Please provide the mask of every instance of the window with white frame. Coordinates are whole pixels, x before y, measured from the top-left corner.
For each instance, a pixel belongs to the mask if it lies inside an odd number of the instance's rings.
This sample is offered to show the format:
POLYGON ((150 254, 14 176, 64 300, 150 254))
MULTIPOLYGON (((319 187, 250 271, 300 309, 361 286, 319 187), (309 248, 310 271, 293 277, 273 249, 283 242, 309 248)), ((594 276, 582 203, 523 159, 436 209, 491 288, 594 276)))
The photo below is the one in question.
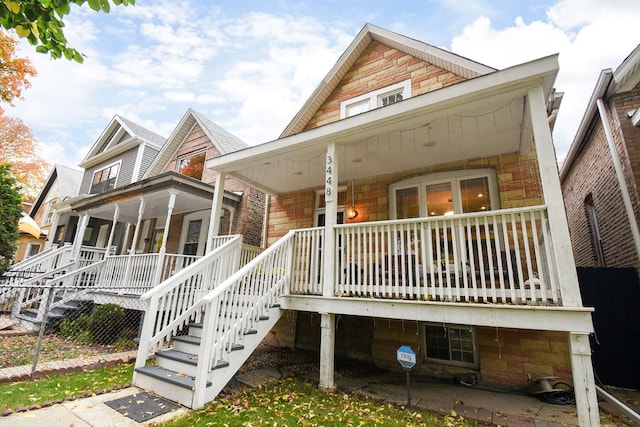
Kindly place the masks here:
POLYGON ((414 178, 390 185, 390 214, 392 219, 412 218, 430 216, 444 216, 458 213, 479 212, 499 208, 499 196, 495 171, 491 169, 475 169, 469 170, 436 173, 414 178))
POLYGON ((477 348, 474 328, 470 326, 459 325, 425 324, 424 327, 425 359, 429 361, 435 361, 441 363, 474 368, 478 366, 477 348))
POLYGON ((200 180, 202 179, 203 172, 205 163, 206 151, 198 151, 198 152, 179 157, 176 166, 176 171, 181 174, 200 180))
POLYGON ((94 172, 93 178, 90 190, 90 194, 95 194, 99 193, 115 188, 119 171, 120 163, 116 163, 104 168, 94 172))
MULTIPOLYGON (((323 190, 317 190, 316 195, 314 219, 314 226, 320 227, 325 225, 325 206, 326 208, 325 193, 323 190)), ((338 188, 337 215, 337 224, 345 224, 345 214, 347 199, 347 189, 344 185, 338 188)))
POLYGON ((41 248, 41 244, 39 243, 29 243, 26 250, 26 256, 27 258, 35 255, 39 253, 41 248))
POLYGON ((52 223, 55 211, 52 207, 56 202, 57 204, 59 200, 60 199, 56 197, 48 201, 46 205, 46 211, 42 221, 42 225, 47 225, 52 223))
POLYGON ((391 105, 411 97, 411 79, 370 92, 348 100, 341 102, 340 109, 340 118, 346 118, 380 107, 391 105))

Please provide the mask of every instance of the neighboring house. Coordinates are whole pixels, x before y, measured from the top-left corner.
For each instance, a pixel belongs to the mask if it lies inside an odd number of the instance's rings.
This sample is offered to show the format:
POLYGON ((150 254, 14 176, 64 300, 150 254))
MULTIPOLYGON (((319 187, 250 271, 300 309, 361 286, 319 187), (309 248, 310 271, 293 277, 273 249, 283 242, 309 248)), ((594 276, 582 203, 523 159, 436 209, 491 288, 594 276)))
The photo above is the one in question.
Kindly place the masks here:
POLYGON ((640 44, 616 70, 606 69, 601 72, 575 137, 560 172, 575 260, 578 267, 633 267, 640 272, 640 235, 637 230, 640 217, 640 195, 638 189, 640 183, 640 44))
POLYGON ((57 164, 52 167, 43 186, 31 207, 29 215, 40 229, 41 235, 38 239, 26 233, 22 233, 18 244, 18 248, 13 262, 17 263, 26 258, 35 255, 40 252, 46 247, 50 247, 52 243, 59 243, 56 239, 56 234, 52 232, 52 224, 54 223, 55 211, 54 205, 71 197, 75 197, 78 193, 83 173, 81 170, 76 169, 63 165, 57 164))
POLYGON ((638 45, 615 71, 607 69, 601 71, 585 112, 560 172, 560 176, 575 260, 585 305, 594 306, 595 338, 593 342, 593 363, 597 376, 604 384, 633 389, 640 388, 640 342, 628 338, 640 335, 640 320, 636 303, 640 297, 640 233, 638 229, 640 218, 640 194, 638 188, 640 184, 640 45, 638 45))
POLYGON ((233 178, 249 183, 271 195, 267 216, 268 249, 185 310, 173 305, 172 315, 164 315, 154 307, 167 307, 172 295, 192 292, 191 280, 207 265, 215 267, 223 255, 212 251, 187 275, 170 279, 147 298, 148 306, 133 383, 197 408, 213 398, 266 335, 281 343, 320 350, 320 387, 334 389, 334 357, 342 355, 370 360, 384 368, 399 370, 396 349, 409 344, 416 353, 414 371, 518 390, 529 387, 529 377, 554 376, 574 384, 580 425, 599 425, 589 339, 592 332, 591 309, 583 307, 569 237, 550 128, 558 106, 553 85, 558 72, 557 56, 549 56, 500 71, 429 45, 371 25, 366 25, 278 139, 208 160, 205 168, 218 172, 217 183, 233 178), (144 366, 156 349, 155 366, 144 366), (172 330, 188 331, 188 336, 173 336, 172 330), (171 340, 173 348, 161 350, 171 340))

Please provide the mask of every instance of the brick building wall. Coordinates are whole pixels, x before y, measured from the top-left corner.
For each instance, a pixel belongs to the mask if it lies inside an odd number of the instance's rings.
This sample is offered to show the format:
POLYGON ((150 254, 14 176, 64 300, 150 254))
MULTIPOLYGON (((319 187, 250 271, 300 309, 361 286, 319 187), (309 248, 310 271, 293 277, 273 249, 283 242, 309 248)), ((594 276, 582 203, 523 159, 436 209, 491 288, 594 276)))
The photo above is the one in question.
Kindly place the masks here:
POLYGON ((345 76, 340 84, 332 93, 306 126, 305 131, 340 119, 340 103, 366 93, 398 83, 411 78, 412 97, 464 81, 463 77, 457 75, 378 42, 373 41, 354 64, 351 69, 345 76))
MULTIPOLYGON (((529 155, 508 154, 482 159, 432 166, 415 171, 372 177, 349 183, 348 204, 351 204, 351 185, 354 185, 355 206, 359 213, 354 222, 380 221, 389 219, 389 185, 408 178, 446 171, 453 171, 478 168, 491 168, 496 170, 501 208, 510 208, 539 205, 544 203, 537 162, 532 151, 529 155)), ((269 209, 269 216, 267 228, 268 244, 273 243, 292 229, 312 227, 315 207, 315 190, 309 190, 280 195, 272 199, 269 209)))
MULTIPOLYGON (((574 163, 562 183, 562 187, 576 266, 581 267, 599 266, 594 245, 594 231, 589 223, 585 203, 586 198, 591 195, 597 218, 605 260, 608 267, 634 267, 640 271, 640 262, 637 256, 620 188, 606 137, 598 114, 592 123, 583 146, 574 163)), ((640 106, 640 89, 636 90, 613 97, 606 104, 616 147, 622 166, 637 222, 640 213, 637 187, 640 180, 640 129, 631 125, 627 112, 640 106)))
MULTIPOLYGON (((229 231, 229 224, 233 224, 230 234, 239 234, 243 236, 243 242, 251 245, 258 246, 262 244, 263 225, 265 208, 265 194, 229 176, 225 181, 225 190, 233 192, 242 192, 241 202, 235 206, 234 218, 230 218, 228 211, 224 213, 225 217, 221 230, 229 231)), ((220 156, 220 152, 213 144, 200 126, 196 124, 163 171, 175 171, 177 161, 180 157, 206 149, 205 161, 220 156)), ((202 181, 215 187, 217 173, 204 167, 202 181)))
POLYGON ((531 385, 527 382, 529 377, 556 376, 561 380, 568 382, 572 381, 568 335, 562 332, 479 327, 475 328, 478 363, 478 369, 443 364, 425 360, 422 323, 396 320, 376 319, 372 342, 372 357, 378 367, 398 371, 402 369, 397 362, 396 351, 401 345, 410 345, 417 355, 417 363, 413 371, 430 376, 442 377, 465 372, 478 372, 480 381, 485 385, 524 391, 531 385))

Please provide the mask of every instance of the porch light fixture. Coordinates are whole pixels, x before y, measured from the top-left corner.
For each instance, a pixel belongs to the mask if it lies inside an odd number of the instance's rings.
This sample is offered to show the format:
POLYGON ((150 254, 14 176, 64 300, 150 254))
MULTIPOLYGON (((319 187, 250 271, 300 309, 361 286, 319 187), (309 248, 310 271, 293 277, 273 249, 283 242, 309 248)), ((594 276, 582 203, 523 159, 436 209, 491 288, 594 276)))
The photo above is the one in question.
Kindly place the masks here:
POLYGON ((359 213, 358 212, 355 208, 355 202, 354 183, 352 179, 352 197, 351 204, 347 210, 347 217, 349 220, 353 220, 357 217, 359 213))

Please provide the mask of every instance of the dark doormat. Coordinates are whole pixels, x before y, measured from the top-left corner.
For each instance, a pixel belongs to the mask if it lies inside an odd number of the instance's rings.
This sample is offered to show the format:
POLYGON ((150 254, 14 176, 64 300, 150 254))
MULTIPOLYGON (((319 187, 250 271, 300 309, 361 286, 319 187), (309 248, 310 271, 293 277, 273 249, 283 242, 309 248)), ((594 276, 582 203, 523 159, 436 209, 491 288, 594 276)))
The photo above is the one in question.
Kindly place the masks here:
POLYGON ((175 409, 179 408, 179 405, 159 397, 150 394, 146 392, 143 392, 106 402, 105 404, 115 410, 139 423, 145 422, 160 415, 167 413, 175 409))

